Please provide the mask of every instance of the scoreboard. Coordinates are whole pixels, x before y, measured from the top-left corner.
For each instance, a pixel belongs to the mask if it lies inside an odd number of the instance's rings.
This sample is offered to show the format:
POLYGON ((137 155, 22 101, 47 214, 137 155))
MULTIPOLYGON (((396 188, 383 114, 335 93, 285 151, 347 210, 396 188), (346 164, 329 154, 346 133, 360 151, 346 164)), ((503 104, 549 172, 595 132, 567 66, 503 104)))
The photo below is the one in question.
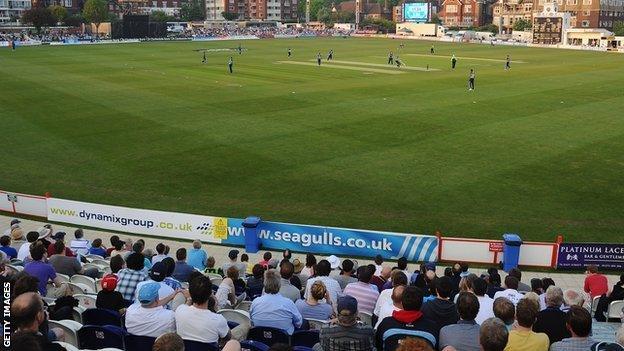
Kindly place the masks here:
POLYGON ((562 44, 563 24, 563 18, 559 17, 535 17, 533 25, 533 44, 562 44))

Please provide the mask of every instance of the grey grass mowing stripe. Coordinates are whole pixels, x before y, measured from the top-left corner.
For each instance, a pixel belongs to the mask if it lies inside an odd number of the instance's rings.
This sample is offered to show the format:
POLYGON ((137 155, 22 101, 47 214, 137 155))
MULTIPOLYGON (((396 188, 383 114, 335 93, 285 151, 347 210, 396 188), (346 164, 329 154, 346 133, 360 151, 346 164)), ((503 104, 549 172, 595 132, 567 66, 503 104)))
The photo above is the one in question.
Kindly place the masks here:
MULTIPOLYGON (((496 62, 504 62, 507 60, 505 59, 497 59, 483 58, 471 57, 455 56, 459 61, 459 59, 474 60, 478 60, 496 62)), ((438 58, 445 58, 449 59, 453 56, 438 55, 424 54, 416 54, 408 53, 402 55, 415 56, 423 57, 438 58)), ((520 64, 525 63, 529 63, 525 61, 516 61, 512 60, 509 62, 514 63, 518 63, 520 64)))
MULTIPOLYGON (((328 64, 332 64, 333 62, 338 63, 352 65, 366 66, 377 67, 385 67, 389 69, 398 69, 394 67, 394 66, 386 64, 380 64, 363 62, 355 61, 349 61, 333 60, 328 64)), ((439 71, 439 69, 430 68, 414 66, 406 66, 402 60, 403 65, 399 69, 401 70, 424 71, 439 71)), ((322 62, 326 64, 326 61, 322 62)))

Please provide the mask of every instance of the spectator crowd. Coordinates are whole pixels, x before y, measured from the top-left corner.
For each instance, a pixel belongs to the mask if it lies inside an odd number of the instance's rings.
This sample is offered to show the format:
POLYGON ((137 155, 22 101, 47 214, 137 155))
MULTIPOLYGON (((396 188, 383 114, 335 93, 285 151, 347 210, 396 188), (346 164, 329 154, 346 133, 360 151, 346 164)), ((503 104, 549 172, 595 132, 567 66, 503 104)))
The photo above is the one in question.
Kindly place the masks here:
MULTIPOLYGON (((260 331, 274 330, 292 339, 302 331, 318 330, 318 339, 310 347, 317 351, 359 350, 525 351, 624 350, 624 329, 619 329, 614 344, 592 339, 592 326, 594 322, 584 294, 599 301, 598 309, 623 296, 624 277, 610 290, 605 276, 594 266, 589 266, 583 290, 561 289, 551 278, 522 280, 522 272, 514 267, 503 280, 496 267, 476 275, 466 263, 456 263, 437 276, 435 263, 423 263, 414 271, 408 270, 408 259, 400 258, 394 265, 384 261, 382 256, 375 257, 374 263, 363 265, 352 259, 341 259, 333 255, 320 259, 309 252, 302 261, 286 249, 279 258, 266 251, 259 262, 251 263, 250 256, 235 249, 229 251, 227 260, 219 263, 206 251, 207 247, 197 240, 188 247, 179 247, 174 252, 162 242, 151 250, 142 239, 134 241, 113 235, 105 247, 102 239, 86 240, 81 229, 75 231, 72 238, 48 225, 26 233, 16 218, 0 238, 1 279, 10 285, 11 341, 15 350, 62 350, 65 333, 48 325, 50 320, 72 319, 73 308, 78 305, 74 289, 63 277, 85 276, 98 282, 95 308, 111 311, 123 321, 124 332, 136 336, 155 338, 154 350, 183 350, 185 340, 209 344, 227 351, 239 350, 260 331), (233 323, 224 316, 223 310, 242 310, 247 319, 233 323), (94 263, 107 265, 99 268, 94 263)), ((278 343, 271 346, 273 350, 291 350, 290 346, 278 343)))

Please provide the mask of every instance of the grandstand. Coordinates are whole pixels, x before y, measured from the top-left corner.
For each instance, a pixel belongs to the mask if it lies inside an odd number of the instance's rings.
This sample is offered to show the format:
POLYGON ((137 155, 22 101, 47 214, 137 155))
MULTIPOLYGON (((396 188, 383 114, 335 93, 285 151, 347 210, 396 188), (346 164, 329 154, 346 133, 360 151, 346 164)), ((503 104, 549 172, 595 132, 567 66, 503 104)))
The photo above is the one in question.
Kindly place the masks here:
MULTIPOLYGON (((377 289, 376 281, 365 277, 368 264, 376 265, 377 262, 359 258, 342 257, 338 258, 334 256, 327 257, 317 256, 317 266, 317 278, 306 276, 307 270, 304 265, 307 257, 303 254, 294 253, 290 259, 290 267, 295 268, 295 273, 292 278, 283 279, 284 274, 289 275, 288 269, 284 270, 283 262, 278 261, 282 258, 282 251, 272 251, 273 258, 265 262, 265 251, 254 254, 249 254, 249 265, 262 264, 268 264, 270 268, 279 265, 278 269, 273 271, 278 283, 282 273, 281 285, 274 286, 270 284, 272 278, 267 274, 265 284, 267 291, 276 287, 277 293, 265 293, 265 297, 269 297, 281 303, 273 302, 267 308, 264 303, 249 290, 252 286, 253 275, 242 273, 247 276, 240 280, 249 282, 247 289, 240 290, 235 282, 236 292, 240 298, 232 305, 226 301, 223 309, 215 310, 216 314, 223 316, 229 332, 224 332, 232 341, 226 344, 223 339, 218 338, 214 341, 222 341, 221 346, 189 339, 183 341, 186 350, 214 350, 220 348, 227 351, 245 349, 253 350, 268 349, 273 344, 283 343, 291 345, 291 349, 298 350, 309 350, 305 347, 320 349, 324 347, 337 347, 328 341, 327 336, 336 331, 330 328, 328 322, 311 318, 302 324, 300 318, 299 323, 288 318, 289 323, 295 323, 291 331, 269 327, 263 322, 262 315, 273 313, 269 309, 274 308, 280 311, 288 302, 293 307, 308 306, 311 297, 309 288, 313 285, 304 281, 312 281, 320 279, 329 288, 325 279, 330 279, 335 281, 343 281, 340 276, 345 274, 337 266, 343 267, 344 262, 350 259, 359 267, 352 270, 353 277, 348 281, 355 281, 345 285, 344 296, 354 296, 353 300, 357 302, 359 316, 357 321, 358 333, 370 333, 371 346, 376 343, 377 333, 373 328, 378 316, 371 312, 383 310, 385 301, 391 296, 384 293, 375 292, 376 298, 371 306, 381 304, 381 310, 372 309, 367 313, 366 306, 366 292, 369 288, 362 291, 356 289, 357 284, 365 284, 361 281, 366 279, 366 284, 377 289), (301 290, 297 289, 297 296, 293 299, 286 298, 287 294, 283 289, 285 284, 291 288, 295 278, 301 285, 301 290), (327 268, 332 268, 327 277, 323 278, 322 259, 326 259, 327 268), (266 312, 257 313, 253 310, 263 309, 269 308, 266 312), (306 284, 308 289, 306 295, 306 284)), ((55 345, 63 346, 66 350, 87 349, 108 349, 112 348, 124 350, 151 350, 151 346, 158 335, 164 334, 168 331, 176 332, 182 335, 194 335, 184 323, 184 313, 177 312, 181 305, 185 305, 185 298, 190 306, 195 306, 192 302, 192 298, 188 295, 178 295, 172 300, 167 300, 165 307, 149 307, 159 310, 158 318, 136 320, 135 314, 137 309, 148 310, 148 305, 143 302, 134 301, 134 305, 125 309, 125 317, 109 310, 96 307, 105 301, 100 294, 103 289, 102 278, 108 283, 111 279, 111 269, 119 269, 110 263, 110 258, 89 255, 83 264, 81 269, 96 268, 98 273, 95 279, 79 274, 69 276, 61 274, 56 275, 62 279, 62 285, 67 285, 68 293, 77 300, 77 306, 65 312, 61 309, 56 309, 57 304, 66 303, 61 299, 57 299, 58 293, 62 288, 54 287, 52 283, 48 283, 49 288, 44 299, 47 309, 50 313, 50 319, 47 324, 55 338, 54 346, 47 344, 46 349, 54 349, 55 345), (167 330, 166 323, 167 313, 171 313, 171 319, 174 315, 180 319, 167 330), (134 331, 142 335, 132 335, 130 331, 134 331), (97 335, 104 335, 103 339, 97 335), (155 331, 160 334, 153 335, 155 331), (162 321, 162 324, 154 321, 162 321)), ((591 290, 588 295, 583 291, 586 275, 570 273, 523 272, 521 281, 532 284, 524 292, 522 286, 516 286, 522 299, 529 299, 535 292, 540 293, 550 302, 548 295, 533 283, 536 277, 539 282, 548 281, 540 278, 551 277, 558 288, 565 292, 565 304, 579 304, 595 315, 600 297, 590 298, 591 294, 597 293, 591 290), (567 299, 568 294, 579 293, 580 300, 567 299)), ((479 288, 465 285, 475 284, 474 279, 484 278, 483 283, 490 282, 495 273, 490 269, 470 267, 466 264, 455 267, 456 271, 447 272, 451 269, 439 264, 433 271, 440 281, 446 279, 450 282, 457 278, 455 289, 447 303, 452 304, 454 295, 463 291, 468 291, 472 294, 480 294, 479 288)), ((619 339, 613 339, 617 331, 617 338, 621 337, 623 332, 618 330, 621 310, 624 305, 624 301, 614 301, 608 305, 606 312, 606 321, 593 320, 591 342, 606 342, 615 347, 615 343, 624 341, 619 339)), ((389 262, 382 263, 378 272, 374 269, 368 272, 375 278, 384 277, 389 278, 390 268, 395 267, 391 277, 399 282, 398 273, 402 272, 400 268, 409 273, 408 284, 420 286, 425 293, 425 301, 422 309, 427 317, 437 322, 441 321, 442 316, 429 316, 426 308, 426 304, 432 304, 436 301, 427 296, 429 289, 436 289, 426 283, 422 286, 418 276, 422 278, 424 274, 419 274, 418 265, 410 262, 406 267, 402 267, 399 259, 399 269, 395 268, 397 263, 389 262)), ((120 235, 122 240, 135 242, 132 248, 136 251, 142 250, 150 262, 157 249, 158 243, 170 246, 169 256, 176 255, 178 248, 183 247, 190 251, 193 245, 177 240, 162 240, 158 238, 143 238, 131 235, 120 235), (137 248, 136 243, 140 239, 145 241, 145 247, 137 248)), ((232 269, 235 271, 239 268, 226 269, 227 273, 224 278, 222 272, 198 274, 209 278, 213 285, 214 295, 218 304, 223 296, 220 291, 226 288, 232 269)), ((232 248, 219 245, 203 245, 202 250, 206 250, 209 256, 214 257, 216 263, 215 267, 220 267, 225 263, 230 262, 232 248)), ((30 269, 23 267, 28 265, 17 260, 13 260, 5 265, 5 281, 14 281, 22 276, 30 269)), ((69 245, 78 245, 73 243, 75 227, 53 225, 51 233, 40 235, 41 239, 54 241, 54 233, 63 232, 68 234, 61 240, 69 245)), ((28 232, 35 230, 45 233, 44 223, 31 220, 23 220, 12 228, 28 232)), ((91 244, 95 239, 101 239, 107 247, 113 234, 101 231, 91 230, 85 230, 84 238, 91 244)), ((446 342, 444 326, 435 333, 435 340, 431 342, 423 333, 419 335, 430 342, 427 349, 444 349, 439 347, 441 342, 446 342)), ((160 295, 159 284, 154 282, 153 269, 160 269, 163 265, 157 267, 153 265, 151 270, 145 268, 146 274, 142 279, 147 279, 153 283, 144 283, 145 286, 156 284, 155 297, 160 295)), ((205 329, 204 333, 212 333, 219 330, 217 319, 212 321, 198 327, 205 329)), ((332 304, 333 312, 330 307, 330 313, 337 313, 336 309, 349 308, 345 298, 337 297, 337 303, 332 304)), ((12 217, 0 216, 0 225, 2 229, 11 227, 12 217)), ((174 347, 178 339, 168 335, 158 342, 174 347)), ((619 277, 607 274, 605 284, 608 278, 608 285, 620 286, 619 277)), ((494 315, 495 311, 487 311, 487 303, 476 307, 480 313, 494 315)), ((120 278, 115 278, 118 289, 124 279, 126 273, 119 271, 115 274, 120 278)), ((509 290, 496 287, 496 283, 492 281, 487 287, 506 294, 509 290)), ((15 340, 19 343, 25 342, 24 332, 18 332, 15 340)), ((125 257, 128 261, 128 267, 132 267, 133 258, 123 253, 119 257, 125 257)), ((557 338, 555 331, 548 329, 544 331, 551 338, 557 338)), ((344 313, 334 322, 344 327, 344 313)), ((395 291, 397 285, 392 283, 386 287, 389 292, 395 291)), ((182 288, 185 292, 191 283, 182 280, 182 288)), ((501 277, 504 284, 511 284, 501 270, 501 277)), ((362 343, 359 347, 348 348, 353 350, 368 349, 362 343)), ((136 292, 136 299, 146 298, 140 292, 136 292)), ((438 298, 444 288, 438 284, 438 298)), ((336 333, 330 340, 342 340, 336 333)), ((390 349, 384 340, 381 345, 385 349, 390 349)), ((550 310, 545 306, 541 306, 542 313, 550 310)), ((13 283, 13 289, 25 283, 13 283)), ((420 266, 426 271, 430 266, 424 264, 420 266)), ((454 302, 459 306, 463 303, 461 299, 454 302)), ((280 320, 276 316, 275 325, 280 325, 280 320)), ((542 316, 538 315, 536 323, 540 323, 542 316)), ((300 313, 310 313, 305 307, 300 313)), ((535 301, 536 312, 540 303, 535 301)), ((30 297, 25 292, 22 298, 30 297)), ((539 295, 535 295, 536 301, 540 299, 539 295)), ((385 324, 376 326, 383 329, 385 324)), ((140 284, 138 290, 144 291, 140 284)), ((13 312, 20 311, 14 307, 13 312)), ((462 308, 457 307, 461 314, 462 308)), ((272 347, 287 347, 276 345, 272 347)), ((21 300, 17 299, 18 305, 21 300)), ((500 299, 506 298, 496 296, 500 299)), ((240 252, 239 257, 244 253, 240 252)), ((141 258, 145 257, 140 253, 141 258)), ((177 274, 175 270, 173 276, 177 274)), ((339 297, 343 292, 339 292, 339 297)), ((562 306, 562 310, 567 310, 562 306)), ((158 349, 158 344, 154 349, 158 349)), ((390 319, 395 317, 386 317, 390 319)), ((612 294, 616 293, 615 289, 612 294)))

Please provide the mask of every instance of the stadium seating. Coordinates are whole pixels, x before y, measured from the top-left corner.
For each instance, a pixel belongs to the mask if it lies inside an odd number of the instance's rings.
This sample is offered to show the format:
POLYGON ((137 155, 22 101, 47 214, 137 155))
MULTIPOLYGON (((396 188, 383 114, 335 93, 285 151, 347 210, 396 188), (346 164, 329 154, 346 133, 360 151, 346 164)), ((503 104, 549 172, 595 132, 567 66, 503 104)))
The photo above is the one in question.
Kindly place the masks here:
POLYGON ((267 351, 269 350, 269 346, 261 342, 252 340, 243 340, 245 341, 241 341, 241 350, 244 351, 267 351))
POLYGON ((82 314, 82 324, 85 325, 103 326, 106 325, 122 326, 121 317, 118 312, 110 310, 104 309, 94 308, 85 310, 82 314))
POLYGON ((228 321, 234 322, 240 325, 241 324, 251 325, 250 317, 248 312, 240 310, 228 309, 221 309, 217 313, 222 315, 228 321))
POLYGON ((204 343, 196 341, 190 340, 184 340, 184 343, 185 351, 219 351, 219 349, 218 345, 210 343, 204 343))
POLYGON ((304 346, 293 346, 293 351, 314 351, 314 349, 310 347, 304 346))
POLYGON ((58 321, 52 320, 48 321, 49 328, 58 328, 64 331, 65 337, 65 342, 77 347, 79 346, 78 331, 82 328, 81 324, 73 320, 62 320, 58 321))
POLYGON ((239 310, 249 312, 251 307, 251 301, 242 301, 236 306, 236 310, 239 310))
POLYGON ((80 351, 77 347, 73 345, 66 342, 56 341, 53 343, 58 344, 65 348, 66 351, 80 351))
POLYGON ((96 308, 96 295, 82 294, 74 294, 76 295, 72 295, 79 301, 79 306, 83 307, 85 309, 96 308))
POLYGON ((359 312, 358 315, 358 317, 361 323, 365 325, 372 326, 372 314, 365 312, 359 312))
POLYGON ((96 350, 106 348, 113 348, 124 349, 124 334, 123 328, 109 325, 102 326, 88 325, 84 325, 78 332, 79 347, 82 349, 89 349, 96 350))
POLYGON ((307 320, 309 325, 309 329, 314 330, 320 330, 322 327, 327 326, 329 325, 329 321, 325 320, 312 319, 308 318, 310 319, 305 319, 307 320))
POLYGON ((605 314, 607 321, 614 319, 620 320, 622 311, 623 311, 624 305, 624 301, 620 300, 618 301, 612 301, 609 305, 606 313, 605 314))
POLYGON ((125 348, 129 351, 151 351, 156 338, 144 336, 140 336, 128 334, 124 338, 125 348))
POLYGON ((86 292, 89 293, 94 294, 97 292, 96 287, 96 282, 93 278, 83 275, 76 274, 78 275, 74 275, 70 278, 70 282, 76 284, 82 284, 79 286, 83 286, 86 288, 86 292))
POLYGON ((430 334, 425 332, 417 331, 410 331, 402 329, 389 329, 384 333, 383 337, 383 341, 384 349, 389 349, 389 344, 393 344, 396 345, 400 344, 403 339, 409 337, 419 338, 424 340, 428 342, 433 348, 436 344, 436 339, 430 334))
POLYGON ((295 331, 292 337, 292 346, 301 346, 312 347, 319 342, 319 331, 315 330, 303 330, 299 331, 295 331))
POLYGON ((278 343, 290 344, 290 337, 287 333, 280 329, 269 327, 254 327, 249 330, 247 339, 261 342, 269 346, 278 343))

